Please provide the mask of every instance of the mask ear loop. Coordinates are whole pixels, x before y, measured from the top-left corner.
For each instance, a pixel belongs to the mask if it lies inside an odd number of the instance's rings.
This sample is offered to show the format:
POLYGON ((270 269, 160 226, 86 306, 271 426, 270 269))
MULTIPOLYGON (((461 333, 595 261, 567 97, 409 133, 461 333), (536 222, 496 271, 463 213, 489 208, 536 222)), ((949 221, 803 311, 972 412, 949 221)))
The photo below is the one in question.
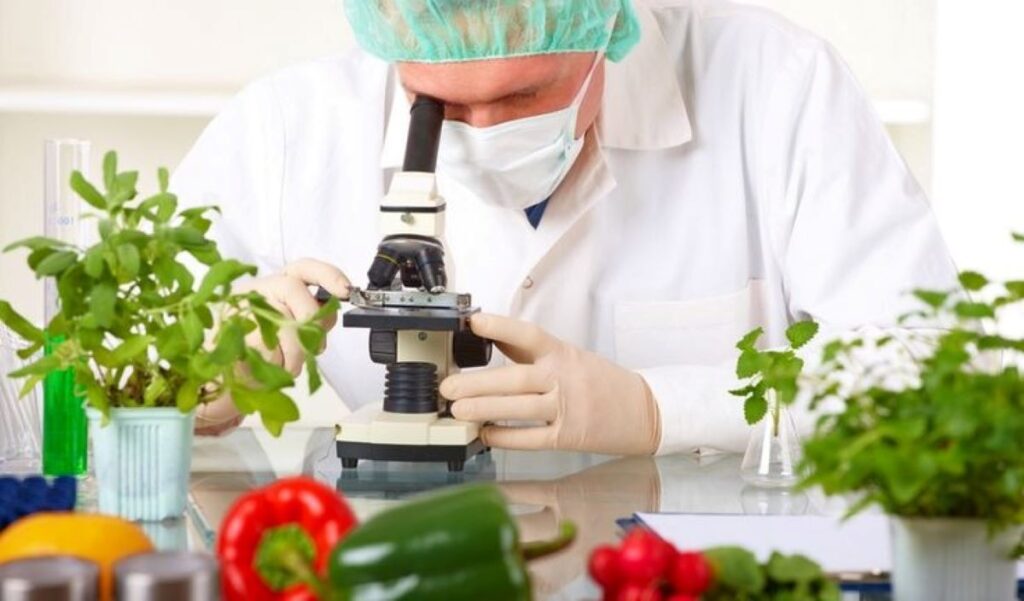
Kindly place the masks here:
POLYGON ((576 124, 578 120, 580 110, 582 107, 583 101, 589 91, 593 76, 600 62, 605 56, 603 52, 597 52, 595 58, 583 83, 580 89, 569 106, 572 108, 572 117, 571 122, 572 132, 571 139, 575 141, 577 139, 576 135, 576 124))

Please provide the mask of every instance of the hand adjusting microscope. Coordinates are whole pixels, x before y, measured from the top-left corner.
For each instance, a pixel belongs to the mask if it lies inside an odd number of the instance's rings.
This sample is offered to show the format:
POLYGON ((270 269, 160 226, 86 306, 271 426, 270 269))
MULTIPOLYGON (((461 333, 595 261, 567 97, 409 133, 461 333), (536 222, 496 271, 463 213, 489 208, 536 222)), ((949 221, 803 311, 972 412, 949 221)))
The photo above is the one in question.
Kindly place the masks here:
POLYGON ((439 395, 439 382, 460 368, 483 367, 490 362, 492 343, 473 334, 469 327, 469 317, 480 310, 472 306, 471 295, 449 292, 444 248, 445 200, 437 194, 435 170, 444 110, 443 104, 433 98, 418 96, 413 103, 403 170, 394 175, 388 194, 381 202, 379 224, 383 237, 368 273, 369 284, 366 290, 352 289, 350 302, 356 307, 343 315, 343 327, 369 329, 369 354, 372 361, 386 366, 383 407, 367 406, 344 419, 337 429, 337 451, 344 468, 356 468, 360 459, 447 463, 449 471, 462 471, 465 461, 486 450, 478 435, 479 425, 452 419, 449 409, 450 403, 439 395))

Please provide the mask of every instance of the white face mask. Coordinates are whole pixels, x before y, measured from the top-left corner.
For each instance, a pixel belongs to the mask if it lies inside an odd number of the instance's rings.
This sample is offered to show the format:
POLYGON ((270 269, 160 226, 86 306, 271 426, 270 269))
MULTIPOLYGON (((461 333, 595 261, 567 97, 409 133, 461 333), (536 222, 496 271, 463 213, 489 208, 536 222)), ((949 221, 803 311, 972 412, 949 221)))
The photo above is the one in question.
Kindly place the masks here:
POLYGON ((437 171, 452 178, 485 203, 502 207, 522 210, 548 199, 565 177, 578 157, 584 145, 584 137, 575 138, 578 114, 597 64, 596 59, 585 81, 571 105, 562 110, 482 128, 476 128, 461 122, 447 120, 443 123, 437 171))

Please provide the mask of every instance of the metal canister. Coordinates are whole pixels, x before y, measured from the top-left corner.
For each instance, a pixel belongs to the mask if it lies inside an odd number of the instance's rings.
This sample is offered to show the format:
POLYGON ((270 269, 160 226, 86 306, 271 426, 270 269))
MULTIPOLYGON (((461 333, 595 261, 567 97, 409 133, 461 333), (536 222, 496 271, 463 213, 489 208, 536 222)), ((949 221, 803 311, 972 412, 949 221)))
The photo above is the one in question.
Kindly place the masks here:
POLYGON ((217 601, 220 597, 219 567, 216 559, 209 555, 185 552, 164 552, 132 556, 122 560, 114 566, 115 598, 119 601, 217 601))
POLYGON ((98 596, 99 567, 95 564, 81 559, 70 557, 41 557, 10 562, 0 565, 0 601, 96 601, 98 596))

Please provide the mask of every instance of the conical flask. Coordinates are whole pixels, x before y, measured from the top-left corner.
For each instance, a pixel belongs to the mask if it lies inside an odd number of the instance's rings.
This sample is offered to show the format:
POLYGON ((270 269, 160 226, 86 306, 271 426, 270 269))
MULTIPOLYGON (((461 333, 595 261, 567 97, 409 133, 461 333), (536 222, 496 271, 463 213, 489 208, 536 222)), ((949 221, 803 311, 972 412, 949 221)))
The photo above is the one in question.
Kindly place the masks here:
POLYGON ((802 447, 793 418, 787 406, 779 404, 772 394, 769 400, 769 411, 761 421, 753 429, 741 466, 741 475, 745 481, 756 486, 769 488, 790 487, 796 484, 798 480, 797 468, 802 456, 802 447))

